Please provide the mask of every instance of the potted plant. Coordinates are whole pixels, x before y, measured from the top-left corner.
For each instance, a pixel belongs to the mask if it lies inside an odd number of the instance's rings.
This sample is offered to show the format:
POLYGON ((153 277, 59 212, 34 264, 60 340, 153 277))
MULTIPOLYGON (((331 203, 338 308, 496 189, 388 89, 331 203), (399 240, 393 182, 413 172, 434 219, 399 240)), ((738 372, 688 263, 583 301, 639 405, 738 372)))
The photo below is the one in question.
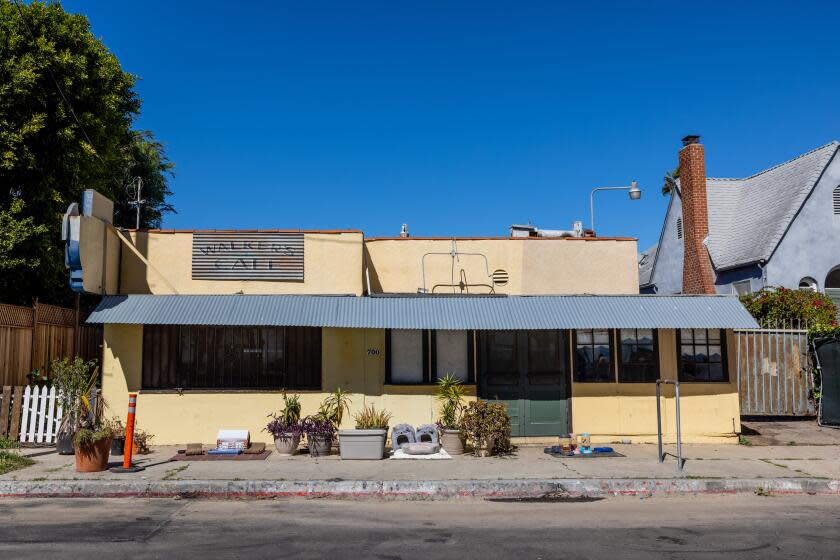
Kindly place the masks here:
POLYGON ((300 420, 301 406, 298 395, 289 396, 283 392, 284 408, 279 414, 271 414, 272 421, 266 426, 266 430, 274 436, 275 444, 278 454, 286 456, 290 456, 296 454, 298 450, 302 433, 303 433, 300 420))
POLYGON ((511 426, 506 407, 503 403, 479 400, 468 404, 461 415, 460 424, 461 429, 472 445, 476 456, 485 457, 492 455, 495 447, 499 450, 506 450, 509 444, 511 426))
POLYGON ((372 459, 379 460, 384 457, 384 451, 390 420, 392 415, 386 411, 376 411, 374 405, 370 405, 354 415, 356 429, 339 431, 340 454, 342 459, 372 459))
POLYGON ((63 412, 62 420, 57 433, 57 449, 59 454, 66 455, 74 455, 73 441, 77 431, 82 427, 82 423, 88 420, 91 410, 95 385, 98 378, 98 371, 94 361, 86 362, 78 357, 72 360, 65 358, 53 361, 50 366, 52 381, 57 393, 57 403, 61 408, 63 412))
MULTIPOLYGON (((112 421, 106 420, 101 420, 101 413, 96 413, 100 418, 80 428, 74 436, 76 468, 76 472, 100 472, 107 469, 112 439, 116 431, 112 421)), ((100 397, 99 403, 103 403, 100 397)))
POLYGON ((139 455, 151 454, 150 446, 151 440, 154 438, 153 434, 143 429, 135 428, 133 440, 134 447, 133 448, 133 453, 139 455))
POLYGON ((324 418, 319 415, 305 417, 300 424, 302 433, 306 435, 307 443, 309 448, 310 456, 315 457, 323 455, 329 455, 336 432, 336 428, 331 420, 324 418))
POLYGON ((451 455, 460 455, 464 453, 464 437, 459 427, 459 422, 463 406, 463 398, 465 394, 465 389, 460 379, 448 374, 438 380, 435 397, 441 403, 440 418, 437 424, 440 432, 440 439, 442 447, 451 455))

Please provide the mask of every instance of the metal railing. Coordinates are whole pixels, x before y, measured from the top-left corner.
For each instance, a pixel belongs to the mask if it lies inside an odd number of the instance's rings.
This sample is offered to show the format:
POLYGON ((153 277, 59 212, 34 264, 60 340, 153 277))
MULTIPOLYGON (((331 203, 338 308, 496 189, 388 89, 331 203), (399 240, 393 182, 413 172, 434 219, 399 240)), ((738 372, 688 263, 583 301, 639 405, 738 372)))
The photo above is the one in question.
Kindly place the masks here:
POLYGON ((680 385, 679 381, 658 379, 656 383, 657 415, 658 449, 658 459, 659 463, 663 463, 666 455, 663 451, 661 416, 661 384, 671 384, 675 386, 676 425, 677 470, 682 472, 683 466, 683 462, 681 446, 680 398, 680 385))

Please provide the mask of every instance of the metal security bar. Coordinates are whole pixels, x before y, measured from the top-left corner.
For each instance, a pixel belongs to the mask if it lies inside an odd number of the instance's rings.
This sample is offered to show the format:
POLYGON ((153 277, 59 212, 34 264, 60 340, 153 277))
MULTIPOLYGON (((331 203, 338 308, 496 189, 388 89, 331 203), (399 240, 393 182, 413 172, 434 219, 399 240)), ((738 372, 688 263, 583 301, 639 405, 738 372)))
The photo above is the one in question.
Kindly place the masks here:
POLYGON ((671 384, 675 386, 676 425, 677 470, 682 471, 684 462, 682 457, 681 444, 680 398, 680 385, 679 381, 658 379, 656 383, 657 417, 658 447, 658 457, 659 463, 663 463, 666 454, 663 451, 661 412, 661 384, 671 384))
POLYGON ((737 381, 739 392, 741 415, 807 416, 815 414, 812 398, 813 374, 808 351, 807 326, 803 323, 785 321, 759 329, 735 330, 736 345, 737 381))

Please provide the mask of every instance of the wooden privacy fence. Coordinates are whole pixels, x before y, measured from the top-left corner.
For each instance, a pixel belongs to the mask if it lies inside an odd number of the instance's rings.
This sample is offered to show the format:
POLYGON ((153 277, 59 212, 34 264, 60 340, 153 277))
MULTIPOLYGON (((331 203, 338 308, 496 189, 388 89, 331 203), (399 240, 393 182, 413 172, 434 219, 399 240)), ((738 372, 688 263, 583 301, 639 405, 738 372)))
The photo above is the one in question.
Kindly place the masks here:
POLYGON ((737 380, 739 391, 741 414, 752 415, 807 416, 815 413, 812 397, 813 377, 808 351, 807 330, 795 325, 786 324, 778 328, 735 330, 736 342, 737 380))
POLYGON ((102 326, 80 325, 78 309, 71 309, 43 304, 36 302, 32 308, 28 307, 0 304, 0 385, 23 385, 28 383, 26 375, 34 370, 46 371, 47 366, 55 359, 78 356, 88 360, 101 358, 102 326))
POLYGON ((0 435, 27 444, 54 444, 56 440, 56 435, 62 419, 62 409, 57 403, 57 393, 55 387, 37 386, 3 386, 0 395, 0 435))

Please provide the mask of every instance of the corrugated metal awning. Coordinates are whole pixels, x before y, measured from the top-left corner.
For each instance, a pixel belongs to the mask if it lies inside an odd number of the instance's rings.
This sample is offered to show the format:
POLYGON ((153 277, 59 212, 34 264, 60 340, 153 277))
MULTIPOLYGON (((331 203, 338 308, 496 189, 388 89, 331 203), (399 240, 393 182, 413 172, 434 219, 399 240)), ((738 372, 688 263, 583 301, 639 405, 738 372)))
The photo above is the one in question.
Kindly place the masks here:
POLYGON ((758 328, 757 324, 735 296, 584 295, 483 297, 469 296, 411 296, 383 297, 264 295, 124 295, 105 297, 88 319, 88 323, 259 326, 308 326, 312 327, 483 330, 610 328, 758 328))

